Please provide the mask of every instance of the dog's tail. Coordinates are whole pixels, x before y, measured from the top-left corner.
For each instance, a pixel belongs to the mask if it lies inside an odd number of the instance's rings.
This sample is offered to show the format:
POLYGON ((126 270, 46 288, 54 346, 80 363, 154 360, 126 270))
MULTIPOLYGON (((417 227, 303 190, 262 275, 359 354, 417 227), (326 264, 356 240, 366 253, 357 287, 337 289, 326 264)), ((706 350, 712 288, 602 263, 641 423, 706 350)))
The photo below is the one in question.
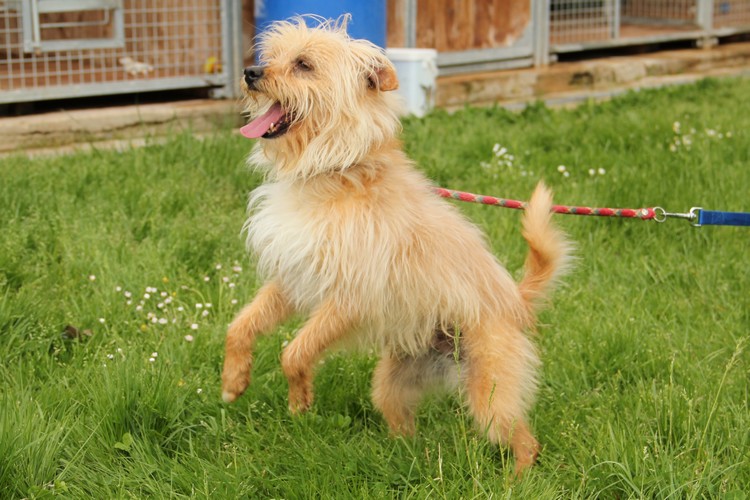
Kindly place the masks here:
POLYGON ((536 310, 540 305, 545 295, 556 281, 570 266, 572 259, 572 245, 561 230, 551 224, 552 192, 540 181, 531 197, 522 220, 523 236, 530 248, 524 265, 525 273, 519 285, 520 292, 529 314, 529 321, 532 325, 536 310))

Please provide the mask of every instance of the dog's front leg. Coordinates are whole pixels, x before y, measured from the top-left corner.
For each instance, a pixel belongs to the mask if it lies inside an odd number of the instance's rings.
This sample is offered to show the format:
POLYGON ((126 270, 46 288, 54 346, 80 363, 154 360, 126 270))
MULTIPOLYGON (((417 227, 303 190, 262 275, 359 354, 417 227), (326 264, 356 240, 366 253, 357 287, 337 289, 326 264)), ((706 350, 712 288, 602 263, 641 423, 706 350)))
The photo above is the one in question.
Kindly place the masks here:
POLYGON ((252 362, 252 352, 257 336, 268 332, 292 313, 293 308, 281 290, 277 283, 271 282, 262 287, 252 302, 243 309, 232 322, 228 330, 226 342, 226 352, 222 376, 222 397, 225 402, 232 402, 242 394, 249 385, 252 362))
POLYGON ((341 307, 337 306, 331 301, 325 303, 316 309, 308 321, 299 332, 297 336, 286 348, 282 353, 281 364, 289 384, 289 408, 292 413, 298 413, 306 411, 312 403, 313 397, 312 384, 314 364, 324 352, 329 347, 351 330, 354 322, 341 307))

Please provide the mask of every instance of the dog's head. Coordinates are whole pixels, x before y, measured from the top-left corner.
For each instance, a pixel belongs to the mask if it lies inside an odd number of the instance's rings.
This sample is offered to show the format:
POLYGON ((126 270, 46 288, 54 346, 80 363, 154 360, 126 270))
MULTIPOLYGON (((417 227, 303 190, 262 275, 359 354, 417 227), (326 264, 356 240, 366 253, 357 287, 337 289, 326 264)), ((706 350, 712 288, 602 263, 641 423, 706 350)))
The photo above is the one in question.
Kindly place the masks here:
POLYGON ((345 169, 363 160, 373 148, 391 139, 398 131, 397 105, 389 92, 397 88, 398 81, 394 67, 380 48, 367 41, 351 39, 346 32, 346 17, 338 21, 323 21, 313 28, 306 25, 304 17, 275 23, 260 36, 257 47, 259 54, 258 64, 245 69, 242 82, 247 112, 253 120, 240 130, 245 137, 261 139, 259 148, 277 171, 303 177, 345 169))

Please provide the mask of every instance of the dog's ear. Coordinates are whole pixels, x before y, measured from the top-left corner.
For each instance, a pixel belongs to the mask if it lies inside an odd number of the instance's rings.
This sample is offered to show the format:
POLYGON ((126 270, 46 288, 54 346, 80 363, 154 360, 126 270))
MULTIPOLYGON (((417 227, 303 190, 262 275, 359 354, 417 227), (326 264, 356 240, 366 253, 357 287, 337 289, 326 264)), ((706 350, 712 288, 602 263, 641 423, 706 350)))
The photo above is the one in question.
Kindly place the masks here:
POLYGON ((368 84, 369 88, 381 91, 391 91, 398 88, 398 80, 395 68, 387 58, 383 57, 377 61, 372 70, 368 76, 368 84))

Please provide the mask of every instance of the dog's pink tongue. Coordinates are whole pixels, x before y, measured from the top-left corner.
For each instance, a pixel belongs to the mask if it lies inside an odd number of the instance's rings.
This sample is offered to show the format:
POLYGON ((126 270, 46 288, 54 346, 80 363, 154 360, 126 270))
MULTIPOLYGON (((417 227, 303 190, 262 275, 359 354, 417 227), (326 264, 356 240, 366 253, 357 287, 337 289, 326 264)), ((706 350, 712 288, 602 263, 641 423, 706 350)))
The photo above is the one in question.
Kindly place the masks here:
POLYGON ((277 103, 272 106, 268 111, 241 128, 240 133, 247 138, 258 138, 265 134, 271 126, 274 123, 278 122, 282 117, 284 113, 280 105, 277 103))

